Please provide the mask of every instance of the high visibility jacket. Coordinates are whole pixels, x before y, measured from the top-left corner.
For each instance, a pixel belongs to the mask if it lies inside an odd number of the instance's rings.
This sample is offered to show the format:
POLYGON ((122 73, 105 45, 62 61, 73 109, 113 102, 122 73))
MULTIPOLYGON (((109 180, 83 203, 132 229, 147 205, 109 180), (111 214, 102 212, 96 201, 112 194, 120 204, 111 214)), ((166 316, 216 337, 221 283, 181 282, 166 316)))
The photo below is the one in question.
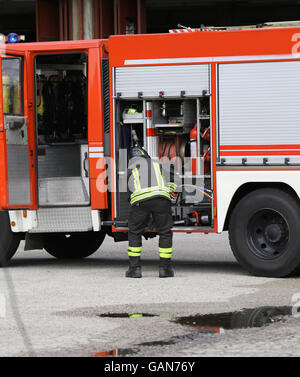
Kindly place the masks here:
POLYGON ((156 197, 163 197, 171 201, 170 193, 176 190, 176 184, 171 182, 166 183, 166 179, 164 178, 160 164, 150 159, 142 158, 135 158, 130 162, 129 167, 131 174, 129 178, 128 186, 130 191, 131 191, 130 202, 131 205, 156 197))

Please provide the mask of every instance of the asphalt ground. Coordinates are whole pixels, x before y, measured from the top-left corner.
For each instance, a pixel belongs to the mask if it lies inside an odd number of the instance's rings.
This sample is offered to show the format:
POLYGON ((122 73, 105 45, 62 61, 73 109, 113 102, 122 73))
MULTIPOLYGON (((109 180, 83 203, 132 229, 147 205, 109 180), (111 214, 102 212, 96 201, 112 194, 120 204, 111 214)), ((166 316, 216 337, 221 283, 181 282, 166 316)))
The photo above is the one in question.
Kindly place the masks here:
POLYGON ((143 264, 143 279, 125 279, 127 264, 127 243, 115 243, 108 236, 99 251, 85 260, 75 261, 56 260, 44 251, 23 251, 23 243, 8 268, 0 270, 0 356, 92 356, 96 353, 106 352, 129 356, 300 356, 299 318, 296 313, 266 327, 239 329, 212 330, 205 334, 201 328, 177 324, 175 319, 185 316, 238 311, 244 308, 255 309, 265 307, 300 306, 300 277, 281 279, 262 278, 251 276, 238 265, 231 252, 226 233, 219 235, 175 234, 174 239, 174 254, 175 278, 158 279, 158 239, 144 241, 142 258, 143 264), (156 315, 130 318, 125 313, 142 313, 156 315), (100 317, 106 314, 114 316, 120 314, 127 317, 100 317))

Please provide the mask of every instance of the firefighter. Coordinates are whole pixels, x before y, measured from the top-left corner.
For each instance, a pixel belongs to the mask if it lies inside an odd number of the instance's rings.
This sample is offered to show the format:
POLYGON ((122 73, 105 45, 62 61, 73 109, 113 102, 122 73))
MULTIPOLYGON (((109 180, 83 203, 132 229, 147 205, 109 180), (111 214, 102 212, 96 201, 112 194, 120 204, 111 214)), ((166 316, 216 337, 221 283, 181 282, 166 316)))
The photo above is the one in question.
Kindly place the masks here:
POLYGON ((171 264, 172 252, 172 231, 173 221, 171 211, 171 193, 175 191, 176 187, 175 183, 167 183, 162 174, 162 170, 160 164, 152 160, 145 150, 138 146, 136 146, 130 149, 129 158, 129 170, 130 174, 128 184, 131 193, 130 198, 131 209, 129 217, 129 233, 128 237, 129 243, 128 247, 129 267, 125 277, 136 278, 142 278, 140 259, 142 248, 142 235, 149 222, 151 214, 157 232, 159 236, 159 253, 160 257, 159 272, 159 278, 174 277, 174 272, 171 264))

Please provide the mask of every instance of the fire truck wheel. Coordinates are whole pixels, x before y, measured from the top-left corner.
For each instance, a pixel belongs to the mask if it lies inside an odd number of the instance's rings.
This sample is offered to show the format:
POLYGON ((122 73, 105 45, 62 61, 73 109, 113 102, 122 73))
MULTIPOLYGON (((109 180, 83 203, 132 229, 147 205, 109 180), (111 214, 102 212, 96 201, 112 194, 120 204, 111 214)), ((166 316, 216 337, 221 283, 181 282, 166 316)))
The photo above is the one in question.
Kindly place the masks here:
POLYGON ((5 267, 10 259, 11 259, 16 252, 20 243, 20 235, 11 231, 9 216, 7 212, 1 210, 0 215, 0 227, 1 231, 0 236, 0 267, 5 267))
POLYGON ((78 259, 85 258, 91 255, 97 251, 103 242, 105 236, 105 232, 82 232, 84 233, 60 234, 49 234, 44 237, 44 249, 51 255, 59 259, 78 259))
POLYGON ((300 264, 300 239, 299 235, 300 223, 300 205, 299 201, 287 192, 279 189, 270 188, 256 190, 248 194, 236 205, 231 216, 229 226, 229 239, 233 253, 239 263, 249 272, 257 276, 270 277, 284 277, 296 272, 300 264))

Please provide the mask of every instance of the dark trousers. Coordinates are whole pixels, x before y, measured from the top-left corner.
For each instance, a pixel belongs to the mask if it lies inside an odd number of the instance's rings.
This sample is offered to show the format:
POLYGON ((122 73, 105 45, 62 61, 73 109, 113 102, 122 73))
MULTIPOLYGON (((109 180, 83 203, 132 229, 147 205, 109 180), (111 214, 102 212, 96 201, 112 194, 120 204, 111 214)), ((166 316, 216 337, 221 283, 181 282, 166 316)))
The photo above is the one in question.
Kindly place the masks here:
POLYGON ((153 219, 155 228, 159 236, 159 251, 161 256, 170 258, 172 255, 172 242, 173 234, 171 229, 173 225, 173 221, 171 211, 171 203, 169 200, 162 198, 153 198, 132 206, 129 218, 129 233, 128 237, 129 241, 129 251, 133 251, 136 255, 140 255, 142 243, 142 235, 148 224, 151 214, 153 219), (166 257, 165 253, 171 254, 166 257))

